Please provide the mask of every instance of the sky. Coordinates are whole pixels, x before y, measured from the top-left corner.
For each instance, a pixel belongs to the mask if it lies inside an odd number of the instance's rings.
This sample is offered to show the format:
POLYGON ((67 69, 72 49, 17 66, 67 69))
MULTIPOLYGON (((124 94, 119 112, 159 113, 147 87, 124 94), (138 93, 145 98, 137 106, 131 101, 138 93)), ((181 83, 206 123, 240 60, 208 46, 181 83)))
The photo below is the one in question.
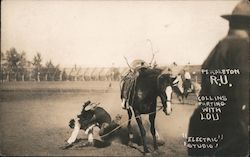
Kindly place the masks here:
POLYGON ((60 66, 86 66, 90 67, 117 66, 126 66, 125 56, 130 63, 135 59, 142 59, 150 63, 153 51, 155 54, 155 60, 160 65, 167 65, 175 62, 182 65, 189 63, 194 64, 202 64, 209 53, 222 38, 225 37, 228 31, 228 22, 220 17, 222 14, 230 14, 235 6, 238 2, 237 0, 217 1, 213 0, 207 1, 198 0, 192 1, 187 0, 183 1, 106 1, 54 0, 51 1, 47 0, 42 1, 36 0, 1 0, 1 51, 5 52, 14 46, 18 52, 26 52, 27 57, 30 61, 38 51, 41 55, 44 63, 50 60, 55 64, 60 64, 60 66))

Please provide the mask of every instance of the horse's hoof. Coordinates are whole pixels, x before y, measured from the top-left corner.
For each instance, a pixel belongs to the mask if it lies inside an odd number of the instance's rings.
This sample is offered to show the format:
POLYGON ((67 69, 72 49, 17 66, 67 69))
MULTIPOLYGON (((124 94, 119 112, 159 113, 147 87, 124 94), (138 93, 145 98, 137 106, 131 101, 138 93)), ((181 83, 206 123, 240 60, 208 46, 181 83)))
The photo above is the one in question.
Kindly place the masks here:
POLYGON ((145 157, 149 157, 153 155, 149 152, 148 152, 144 154, 145 157))
POLYGON ((134 143, 130 141, 129 140, 128 145, 129 147, 133 148, 137 148, 137 145, 134 143))
POLYGON ((169 116, 171 114, 169 112, 165 112, 164 111, 165 115, 169 116))
POLYGON ((166 143, 162 140, 158 140, 157 142, 158 146, 161 146, 165 144, 166 143))
POLYGON ((157 150, 155 151, 153 156, 160 157, 165 157, 166 156, 165 152, 164 152, 160 150, 157 150))

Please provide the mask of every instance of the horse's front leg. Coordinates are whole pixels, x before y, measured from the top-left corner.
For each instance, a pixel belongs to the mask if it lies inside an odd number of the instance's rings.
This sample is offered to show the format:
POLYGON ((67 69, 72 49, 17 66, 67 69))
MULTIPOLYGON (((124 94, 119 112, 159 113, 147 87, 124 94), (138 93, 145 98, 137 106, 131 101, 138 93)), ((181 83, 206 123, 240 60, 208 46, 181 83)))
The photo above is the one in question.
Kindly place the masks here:
POLYGON ((158 150, 158 146, 156 136, 155 123, 155 119, 156 113, 149 115, 149 119, 150 123, 151 124, 150 129, 153 139, 154 149, 157 150, 158 150))
POLYGON ((161 91, 160 95, 161 101, 163 105, 163 110, 166 115, 170 115, 170 114, 172 110, 171 103, 172 87, 170 86, 168 86, 165 91, 161 91))
POLYGON ((135 111, 134 111, 137 123, 139 127, 142 139, 142 141, 144 149, 144 154, 147 153, 145 154, 149 153, 149 152, 146 142, 146 132, 143 126, 141 117, 139 113, 135 111))
POLYGON ((167 107, 167 97, 165 92, 161 92, 160 94, 160 98, 163 106, 163 111, 166 115, 168 113, 166 112, 167 110, 166 111, 167 107))

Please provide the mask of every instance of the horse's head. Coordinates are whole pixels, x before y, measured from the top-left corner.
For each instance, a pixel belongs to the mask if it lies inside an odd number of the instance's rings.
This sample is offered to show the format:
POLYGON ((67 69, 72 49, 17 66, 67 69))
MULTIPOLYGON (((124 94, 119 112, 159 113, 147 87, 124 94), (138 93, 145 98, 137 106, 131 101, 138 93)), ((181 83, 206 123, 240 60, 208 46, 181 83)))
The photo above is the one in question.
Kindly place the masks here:
POLYGON ((168 86, 173 86, 175 83, 176 77, 173 77, 169 74, 160 74, 158 77, 158 81, 157 79, 158 83, 158 88, 160 89, 164 89, 168 86))
POLYGON ((158 79, 157 82, 158 89, 160 93, 160 95, 163 105, 164 109, 162 110, 166 113, 165 114, 169 115, 170 114, 172 110, 171 105, 172 86, 173 86, 176 79, 176 77, 173 77, 169 74, 160 74, 157 79, 158 79))

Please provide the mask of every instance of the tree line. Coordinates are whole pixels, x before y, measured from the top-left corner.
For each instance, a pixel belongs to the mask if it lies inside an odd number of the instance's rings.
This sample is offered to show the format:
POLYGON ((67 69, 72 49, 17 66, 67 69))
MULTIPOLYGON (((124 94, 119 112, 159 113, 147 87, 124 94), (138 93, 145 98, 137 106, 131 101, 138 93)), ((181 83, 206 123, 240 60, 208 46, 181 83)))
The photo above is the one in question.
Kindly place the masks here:
POLYGON ((54 65, 51 60, 47 61, 44 66, 42 63, 43 60, 41 55, 38 51, 31 61, 27 59, 26 53, 24 51, 20 52, 19 52, 14 48, 10 48, 10 49, 5 52, 5 53, 1 52, 1 56, 0 61, 1 59, 1 72, 0 76, 1 80, 10 81, 31 81, 29 80, 38 81, 53 81, 62 80, 66 79, 65 72, 66 71, 61 71, 59 68, 59 63, 58 65, 54 65))

